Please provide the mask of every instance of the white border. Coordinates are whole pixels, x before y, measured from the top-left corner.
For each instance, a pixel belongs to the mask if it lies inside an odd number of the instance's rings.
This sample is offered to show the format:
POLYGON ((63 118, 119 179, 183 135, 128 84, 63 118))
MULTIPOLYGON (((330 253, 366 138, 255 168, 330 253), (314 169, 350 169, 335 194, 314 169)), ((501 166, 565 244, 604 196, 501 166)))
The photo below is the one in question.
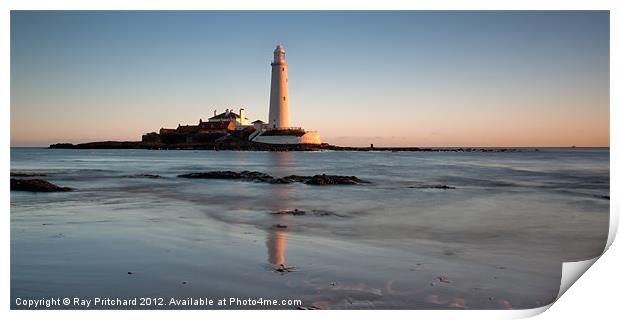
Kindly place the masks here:
MULTIPOLYGON (((526 0, 475 0, 469 1, 455 0, 433 1, 414 3, 390 0, 374 1, 361 1, 317 0, 305 4, 287 0, 271 0, 263 1, 237 0, 206 4, 198 1, 178 0, 172 1, 150 0, 135 0, 82 1, 74 0, 50 1, 6 0, 0 2, 2 10, 1 19, 4 32, 0 33, 0 40, 3 45, 2 62, 5 71, 2 76, 2 95, 4 101, 5 115, 10 114, 10 10, 92 10, 96 9, 113 10, 188 10, 195 9, 210 10, 251 9, 330 10, 539 10, 611 10, 611 62, 610 69, 611 83, 610 101, 611 163, 617 163, 618 155, 614 148, 620 134, 618 123, 618 95, 615 91, 618 87, 618 65, 613 57, 619 56, 618 45, 618 1, 608 0, 577 1, 573 0, 556 1, 526 0)), ((10 227, 9 219, 10 203, 8 184, 1 184, 4 207, 2 227, 3 244, 2 251, 3 262, 0 266, 3 276, 1 281, 0 298, 5 319, 21 318, 80 319, 85 317, 97 319, 147 317, 164 317, 203 318, 207 317, 244 318, 249 317, 270 318, 274 317, 304 319, 311 317, 331 318, 354 317, 384 317, 404 318, 417 317, 439 319, 452 319, 456 317, 467 319, 519 318, 531 316, 545 311, 547 307, 529 310, 507 311, 324 311, 317 312, 299 311, 265 311, 258 313, 251 311, 146 311, 121 312, 117 311, 9 311, 10 287, 9 259, 10 227)), ((619 252, 614 246, 573 286, 542 318, 554 319, 616 314, 616 288, 618 284, 619 252)), ((611 176, 611 215, 609 247, 615 236, 618 221, 617 192, 618 173, 612 165, 611 176)), ((10 168, 10 116, 0 117, 1 125, 5 130, 1 137, 4 145, 2 160, 4 181, 8 180, 10 168)), ((582 264, 588 266, 597 259, 582 264)))

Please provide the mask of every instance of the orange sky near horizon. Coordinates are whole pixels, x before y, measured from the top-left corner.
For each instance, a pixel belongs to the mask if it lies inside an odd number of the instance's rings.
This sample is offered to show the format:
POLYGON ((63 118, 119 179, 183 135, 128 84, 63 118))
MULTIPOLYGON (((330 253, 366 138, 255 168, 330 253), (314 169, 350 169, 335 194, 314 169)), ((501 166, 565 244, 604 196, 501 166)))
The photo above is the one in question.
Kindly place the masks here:
POLYGON ((173 14, 169 12, 37 12, 19 11, 11 13, 11 146, 44 146, 62 142, 77 143, 97 141, 138 141, 144 133, 208 119, 215 110, 245 107, 250 121, 267 119, 269 99, 270 61, 276 43, 282 41, 287 51, 291 125, 319 131, 324 142, 342 146, 497 147, 610 147, 609 13, 605 11, 461 12, 256 12, 236 13, 198 12, 173 14))

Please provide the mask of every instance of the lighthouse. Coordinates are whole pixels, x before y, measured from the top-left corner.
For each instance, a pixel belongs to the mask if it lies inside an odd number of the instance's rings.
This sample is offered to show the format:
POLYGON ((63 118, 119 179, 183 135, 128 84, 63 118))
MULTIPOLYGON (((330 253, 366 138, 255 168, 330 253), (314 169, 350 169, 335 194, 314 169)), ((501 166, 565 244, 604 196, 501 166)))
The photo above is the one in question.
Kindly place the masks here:
POLYGON ((300 127, 290 127, 287 69, 288 64, 285 58, 285 52, 283 46, 278 44, 273 52, 274 56, 272 63, 271 78, 271 84, 269 110, 269 117, 267 125, 255 125, 255 131, 247 138, 251 141, 266 144, 292 145, 299 144, 321 144, 320 134, 316 131, 307 131, 300 127))
POLYGON ((268 123, 270 128, 286 128, 290 127, 288 96, 287 62, 285 59, 285 52, 282 45, 278 44, 274 51, 274 56, 272 64, 271 85, 268 123))

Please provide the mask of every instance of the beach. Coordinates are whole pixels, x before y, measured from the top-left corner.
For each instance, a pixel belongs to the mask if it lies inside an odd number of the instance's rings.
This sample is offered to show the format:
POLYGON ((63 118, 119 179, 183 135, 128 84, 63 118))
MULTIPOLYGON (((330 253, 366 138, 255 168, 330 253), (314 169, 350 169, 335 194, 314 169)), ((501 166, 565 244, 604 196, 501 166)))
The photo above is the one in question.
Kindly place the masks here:
MULTIPOLYGON (((519 309, 539 307, 553 302, 559 291, 562 262, 590 259, 602 253, 607 237, 609 218, 609 148, 532 148, 507 152, 388 152, 374 151, 256 152, 192 150, 89 150, 33 148, 11 148, 11 172, 31 175, 74 190, 67 192, 11 192, 11 308, 23 308, 15 303, 16 298, 33 299, 62 297, 135 299, 142 297, 161 298, 166 305, 118 306, 102 305, 88 308, 199 309, 226 308, 275 309, 317 308, 322 309, 519 309), (180 175, 218 170, 255 171, 277 177, 320 174, 354 176, 369 183, 346 185, 273 184, 239 180, 203 179, 183 179, 180 175), (170 305, 171 299, 287 299, 300 300, 299 304, 283 306, 245 305, 217 306, 170 305)), ((52 308, 86 308, 74 304, 52 308)))

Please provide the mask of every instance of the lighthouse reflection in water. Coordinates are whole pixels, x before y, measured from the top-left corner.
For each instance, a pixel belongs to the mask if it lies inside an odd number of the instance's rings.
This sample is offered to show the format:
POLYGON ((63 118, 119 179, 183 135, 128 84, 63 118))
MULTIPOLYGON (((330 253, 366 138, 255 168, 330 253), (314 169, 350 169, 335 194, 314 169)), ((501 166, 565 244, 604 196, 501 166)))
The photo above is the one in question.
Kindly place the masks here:
MULTIPOLYGON (((286 243, 288 235, 288 216, 284 214, 277 214, 275 220, 274 224, 267 233, 267 238, 266 243, 268 254, 268 263, 272 265, 277 269, 281 270, 286 267, 286 243)), ((275 153, 270 153, 273 159, 275 172, 278 176, 285 176, 293 174, 291 167, 293 159, 292 153, 286 152, 277 152, 275 153)), ((273 203, 278 206, 278 211, 287 210, 291 210, 289 200, 289 189, 287 185, 274 185, 273 191, 274 193, 272 199, 273 203)))

